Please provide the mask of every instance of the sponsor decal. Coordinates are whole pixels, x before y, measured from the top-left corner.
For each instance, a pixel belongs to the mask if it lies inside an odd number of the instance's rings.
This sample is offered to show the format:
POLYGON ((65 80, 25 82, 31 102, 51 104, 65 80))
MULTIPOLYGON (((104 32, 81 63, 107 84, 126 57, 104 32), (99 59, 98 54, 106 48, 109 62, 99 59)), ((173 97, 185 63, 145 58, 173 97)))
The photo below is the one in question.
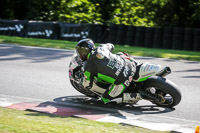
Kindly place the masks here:
POLYGON ((123 86, 121 85, 116 85, 112 86, 113 87, 113 88, 112 87, 110 91, 109 94, 111 97, 115 97, 119 95, 120 95, 123 90, 123 86))
POLYGON ((128 64, 126 64, 123 72, 125 78, 126 77, 127 77, 129 70, 130 72, 130 67, 129 69, 128 64))
POLYGON ((18 32, 19 32, 25 27, 21 24, 17 25, 13 26, 15 27, 10 26, 6 27, 0 27, 0 31, 3 31, 14 30, 18 32))
POLYGON ((87 31, 83 32, 85 31, 78 33, 68 33, 64 34, 64 32, 61 36, 65 38, 70 38, 68 37, 72 38, 70 37, 76 38, 80 38, 85 39, 83 38, 88 38, 89 32, 87 31))
POLYGON ((150 76, 155 75, 155 72, 151 72, 151 73, 144 74, 140 76, 141 78, 145 77, 149 77, 150 76))
POLYGON ((129 86, 130 83, 129 80, 126 80, 124 83, 124 85, 129 86))
POLYGON ((115 74, 118 76, 120 73, 123 67, 123 64, 118 63, 114 66, 118 69, 117 70, 115 74))
POLYGON ((133 77, 134 76, 136 72, 136 69, 133 65, 131 72, 131 76, 133 77))
POLYGON ((117 60, 115 59, 110 59, 107 65, 109 67, 112 69, 114 69, 117 62, 117 60))
POLYGON ((133 79, 133 77, 131 76, 129 76, 129 81, 130 83, 133 79))
POLYGON ((82 36, 79 34, 72 33, 70 34, 62 34, 62 37, 68 38, 69 37, 73 37, 78 38, 82 36))
POLYGON ((43 31, 30 32, 26 33, 30 36, 36 36, 40 35, 43 36, 50 37, 50 35, 54 33, 53 32, 52 30, 47 30, 43 31))
POLYGON ((117 70, 115 74, 115 75, 119 76, 119 75, 121 71, 119 70, 117 70))
POLYGON ((151 66, 147 64, 144 69, 144 71, 148 71, 149 67, 151 66))
POLYGON ((99 54, 96 54, 96 57, 99 59, 103 59, 104 57, 101 53, 97 53, 99 54))
POLYGON ((81 32, 82 39, 83 38, 87 38, 89 34, 88 32, 81 32))
POLYGON ((116 68, 118 70, 114 73, 118 76, 119 75, 123 68, 124 64, 124 62, 120 63, 122 62, 119 62, 115 59, 110 59, 108 64, 106 65, 112 69, 116 68))

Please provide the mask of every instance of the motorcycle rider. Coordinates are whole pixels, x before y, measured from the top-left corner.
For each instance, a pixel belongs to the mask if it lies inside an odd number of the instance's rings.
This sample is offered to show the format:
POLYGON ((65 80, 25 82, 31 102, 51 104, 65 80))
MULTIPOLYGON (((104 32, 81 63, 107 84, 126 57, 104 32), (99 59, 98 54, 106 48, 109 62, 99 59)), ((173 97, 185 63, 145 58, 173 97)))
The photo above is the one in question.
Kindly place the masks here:
POLYGON ((90 39, 81 39, 77 44, 76 49, 77 53, 83 62, 85 62, 84 69, 84 78, 82 84, 85 88, 90 89, 91 89, 93 85, 94 79, 95 78, 105 81, 111 84, 109 88, 102 94, 101 99, 104 103, 107 103, 116 98, 122 94, 123 94, 123 97, 122 102, 127 103, 135 103, 141 99, 140 95, 135 93, 123 93, 132 81, 138 82, 146 80, 149 77, 155 75, 159 71, 161 66, 160 65, 152 64, 147 62, 142 64, 143 63, 138 63, 138 62, 125 54, 122 53, 114 54, 112 52, 114 49, 114 45, 109 43, 105 44, 102 44, 96 48, 92 40, 90 39))

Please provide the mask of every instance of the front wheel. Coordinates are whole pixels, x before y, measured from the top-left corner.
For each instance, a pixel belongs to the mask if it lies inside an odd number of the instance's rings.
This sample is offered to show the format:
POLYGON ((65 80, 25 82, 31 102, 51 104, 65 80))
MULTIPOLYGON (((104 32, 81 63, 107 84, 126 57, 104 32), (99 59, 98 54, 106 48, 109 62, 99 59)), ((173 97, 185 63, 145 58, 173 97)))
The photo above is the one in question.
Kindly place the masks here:
POLYGON ((70 81, 72 85, 76 90, 85 95, 89 97, 96 98, 98 98, 98 96, 89 90, 82 87, 77 83, 74 81, 70 79, 70 81))
POLYGON ((181 100, 181 93, 179 89, 174 83, 169 80, 165 78, 154 76, 156 77, 151 77, 145 81, 144 82, 142 87, 147 95, 149 94, 150 95, 156 99, 160 99, 158 100, 150 100, 151 102, 157 104, 158 106, 167 107, 171 107, 175 106, 179 104, 181 100))

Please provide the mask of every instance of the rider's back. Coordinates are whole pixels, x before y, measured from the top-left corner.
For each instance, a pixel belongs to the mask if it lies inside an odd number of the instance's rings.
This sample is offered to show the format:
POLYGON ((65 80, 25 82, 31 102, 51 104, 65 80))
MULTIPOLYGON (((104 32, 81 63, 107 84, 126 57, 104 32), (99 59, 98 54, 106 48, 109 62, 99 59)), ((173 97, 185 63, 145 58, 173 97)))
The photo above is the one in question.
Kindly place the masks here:
POLYGON ((109 51, 109 49, 102 47, 96 47, 91 53, 89 57, 85 66, 85 70, 91 74, 91 76, 95 76, 100 79, 110 83, 119 84, 123 83, 124 84, 128 86, 129 82, 130 79, 131 81, 132 68, 133 68, 130 61, 126 59, 122 58, 118 55, 114 54, 109 51))

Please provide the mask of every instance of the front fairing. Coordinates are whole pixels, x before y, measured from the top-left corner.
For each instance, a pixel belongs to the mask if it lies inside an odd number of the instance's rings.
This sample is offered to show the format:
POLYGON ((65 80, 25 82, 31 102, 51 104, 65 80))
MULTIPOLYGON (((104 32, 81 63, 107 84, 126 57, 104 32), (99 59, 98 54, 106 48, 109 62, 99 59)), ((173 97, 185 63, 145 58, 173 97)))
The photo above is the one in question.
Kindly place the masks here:
POLYGON ((69 77, 70 79, 74 79, 74 70, 78 67, 79 67, 83 66, 83 62, 78 55, 76 51, 75 51, 73 55, 72 56, 69 66, 69 77))

